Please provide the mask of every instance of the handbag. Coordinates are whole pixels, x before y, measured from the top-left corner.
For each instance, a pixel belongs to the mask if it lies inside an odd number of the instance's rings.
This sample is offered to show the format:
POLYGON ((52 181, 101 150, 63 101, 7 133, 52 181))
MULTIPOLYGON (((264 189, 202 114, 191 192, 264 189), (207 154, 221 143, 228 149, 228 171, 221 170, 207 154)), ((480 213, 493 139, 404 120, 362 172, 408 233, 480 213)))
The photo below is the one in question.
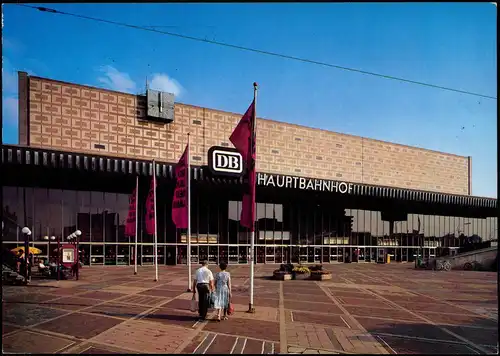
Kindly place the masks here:
POLYGON ((195 295, 193 293, 193 296, 191 300, 191 303, 190 308, 191 312, 196 312, 198 308, 198 303, 197 303, 195 295))
POLYGON ((229 303, 228 312, 227 310, 228 315, 230 315, 234 314, 234 307, 232 303, 231 302, 229 303))
POLYGON ((216 296, 217 295, 213 292, 210 293, 209 302, 209 308, 214 308, 215 306, 216 296))

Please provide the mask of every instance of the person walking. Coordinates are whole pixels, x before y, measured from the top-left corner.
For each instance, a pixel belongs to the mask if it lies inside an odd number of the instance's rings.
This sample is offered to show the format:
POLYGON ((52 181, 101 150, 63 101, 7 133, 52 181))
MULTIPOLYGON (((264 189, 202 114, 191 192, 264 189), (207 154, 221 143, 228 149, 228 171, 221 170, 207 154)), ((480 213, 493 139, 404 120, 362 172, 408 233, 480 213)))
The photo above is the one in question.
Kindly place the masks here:
POLYGON ((214 290, 214 278, 212 272, 208 268, 208 261, 202 261, 202 266, 196 270, 192 288, 194 297, 197 290, 199 299, 198 304, 198 309, 200 321, 206 320, 209 304, 210 292, 214 290))
POLYGON ((217 321, 221 322, 221 317, 222 309, 224 313, 222 319, 227 320, 229 306, 230 302, 231 294, 231 278, 230 273, 226 271, 227 267, 227 263, 221 262, 219 266, 221 271, 216 275, 215 280, 215 290, 216 288, 215 297, 215 303, 214 307, 217 309, 217 321))

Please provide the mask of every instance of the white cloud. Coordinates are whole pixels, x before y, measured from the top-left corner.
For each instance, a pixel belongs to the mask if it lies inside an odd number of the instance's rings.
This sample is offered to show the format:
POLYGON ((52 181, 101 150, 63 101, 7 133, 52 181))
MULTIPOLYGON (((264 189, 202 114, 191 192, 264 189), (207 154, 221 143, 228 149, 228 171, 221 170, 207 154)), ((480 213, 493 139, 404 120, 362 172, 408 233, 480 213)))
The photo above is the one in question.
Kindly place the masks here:
POLYGON ((2 111, 4 124, 10 125, 15 124, 17 123, 18 119, 18 99, 14 97, 3 97, 2 100, 2 111))
POLYGON ((118 91, 131 93, 136 91, 136 83, 130 78, 129 74, 119 71, 115 68, 111 66, 107 65, 101 67, 100 70, 104 75, 103 77, 99 77, 98 81, 106 86, 110 89, 118 91))
POLYGON ((180 84, 179 82, 165 74, 157 73, 159 74, 154 74, 149 84, 150 89, 166 92, 174 94, 176 98, 180 96, 184 92, 184 88, 180 84))

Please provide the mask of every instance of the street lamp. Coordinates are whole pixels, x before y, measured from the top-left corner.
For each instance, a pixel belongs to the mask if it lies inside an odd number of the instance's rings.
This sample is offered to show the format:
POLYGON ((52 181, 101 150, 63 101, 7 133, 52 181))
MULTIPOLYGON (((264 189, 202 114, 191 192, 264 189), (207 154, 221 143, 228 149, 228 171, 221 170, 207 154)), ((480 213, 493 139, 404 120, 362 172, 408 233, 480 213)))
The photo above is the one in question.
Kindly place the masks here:
POLYGON ((51 245, 51 241, 55 241, 56 239, 56 237, 54 236, 45 236, 42 238, 46 241, 48 241, 48 261, 50 264, 50 257, 51 245))
POLYGON ((25 266, 24 274, 26 282, 27 284, 28 280, 28 274, 29 276, 28 270, 29 266, 28 262, 29 250, 29 237, 32 233, 30 229, 27 227, 23 227, 21 231, 24 235, 24 250, 25 256, 24 254, 25 262, 25 266))
POLYGON ((79 280, 79 266, 80 262, 79 241, 79 237, 80 237, 82 233, 80 230, 76 230, 74 233, 75 237, 76 251, 76 280, 79 280))
POLYGON ((79 280, 79 262, 80 264, 79 257, 79 235, 80 237, 82 233, 80 230, 76 230, 76 231, 69 235, 67 238, 69 241, 74 243, 76 248, 76 264, 75 269, 76 267, 75 274, 76 280, 79 280))
POLYGON ((59 237, 57 237, 53 235, 54 236, 47 237, 49 236, 44 236, 44 240, 48 240, 49 242, 49 247, 48 245, 49 251, 49 265, 50 263, 50 250, 51 246, 50 245, 50 241, 54 241, 54 239, 57 243, 56 262, 56 278, 58 282, 60 279, 60 263, 61 265, 60 256, 61 253, 60 248, 60 241, 59 237))

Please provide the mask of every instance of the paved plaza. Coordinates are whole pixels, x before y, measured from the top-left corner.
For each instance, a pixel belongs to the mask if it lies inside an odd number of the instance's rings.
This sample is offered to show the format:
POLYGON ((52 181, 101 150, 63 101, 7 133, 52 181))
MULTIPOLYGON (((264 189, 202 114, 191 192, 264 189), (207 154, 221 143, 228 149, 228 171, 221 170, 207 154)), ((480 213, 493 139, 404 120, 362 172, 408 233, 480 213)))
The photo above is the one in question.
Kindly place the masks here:
POLYGON ((340 264, 325 266, 334 275, 331 281, 318 282, 305 280, 289 281, 276 281, 269 278, 277 265, 256 266, 255 289, 256 314, 248 314, 249 266, 231 266, 227 269, 232 273, 234 314, 230 319, 219 323, 211 320, 200 323, 189 310, 191 294, 187 292, 187 268, 160 266, 159 282, 153 282, 154 267, 140 267, 138 275, 133 276, 133 267, 83 267, 79 281, 35 281, 28 287, 3 286, 3 352, 14 353, 192 353, 198 354, 345 353, 365 353, 484 354, 497 352, 498 328, 497 273, 451 271, 447 272, 417 271, 409 264, 340 264))

